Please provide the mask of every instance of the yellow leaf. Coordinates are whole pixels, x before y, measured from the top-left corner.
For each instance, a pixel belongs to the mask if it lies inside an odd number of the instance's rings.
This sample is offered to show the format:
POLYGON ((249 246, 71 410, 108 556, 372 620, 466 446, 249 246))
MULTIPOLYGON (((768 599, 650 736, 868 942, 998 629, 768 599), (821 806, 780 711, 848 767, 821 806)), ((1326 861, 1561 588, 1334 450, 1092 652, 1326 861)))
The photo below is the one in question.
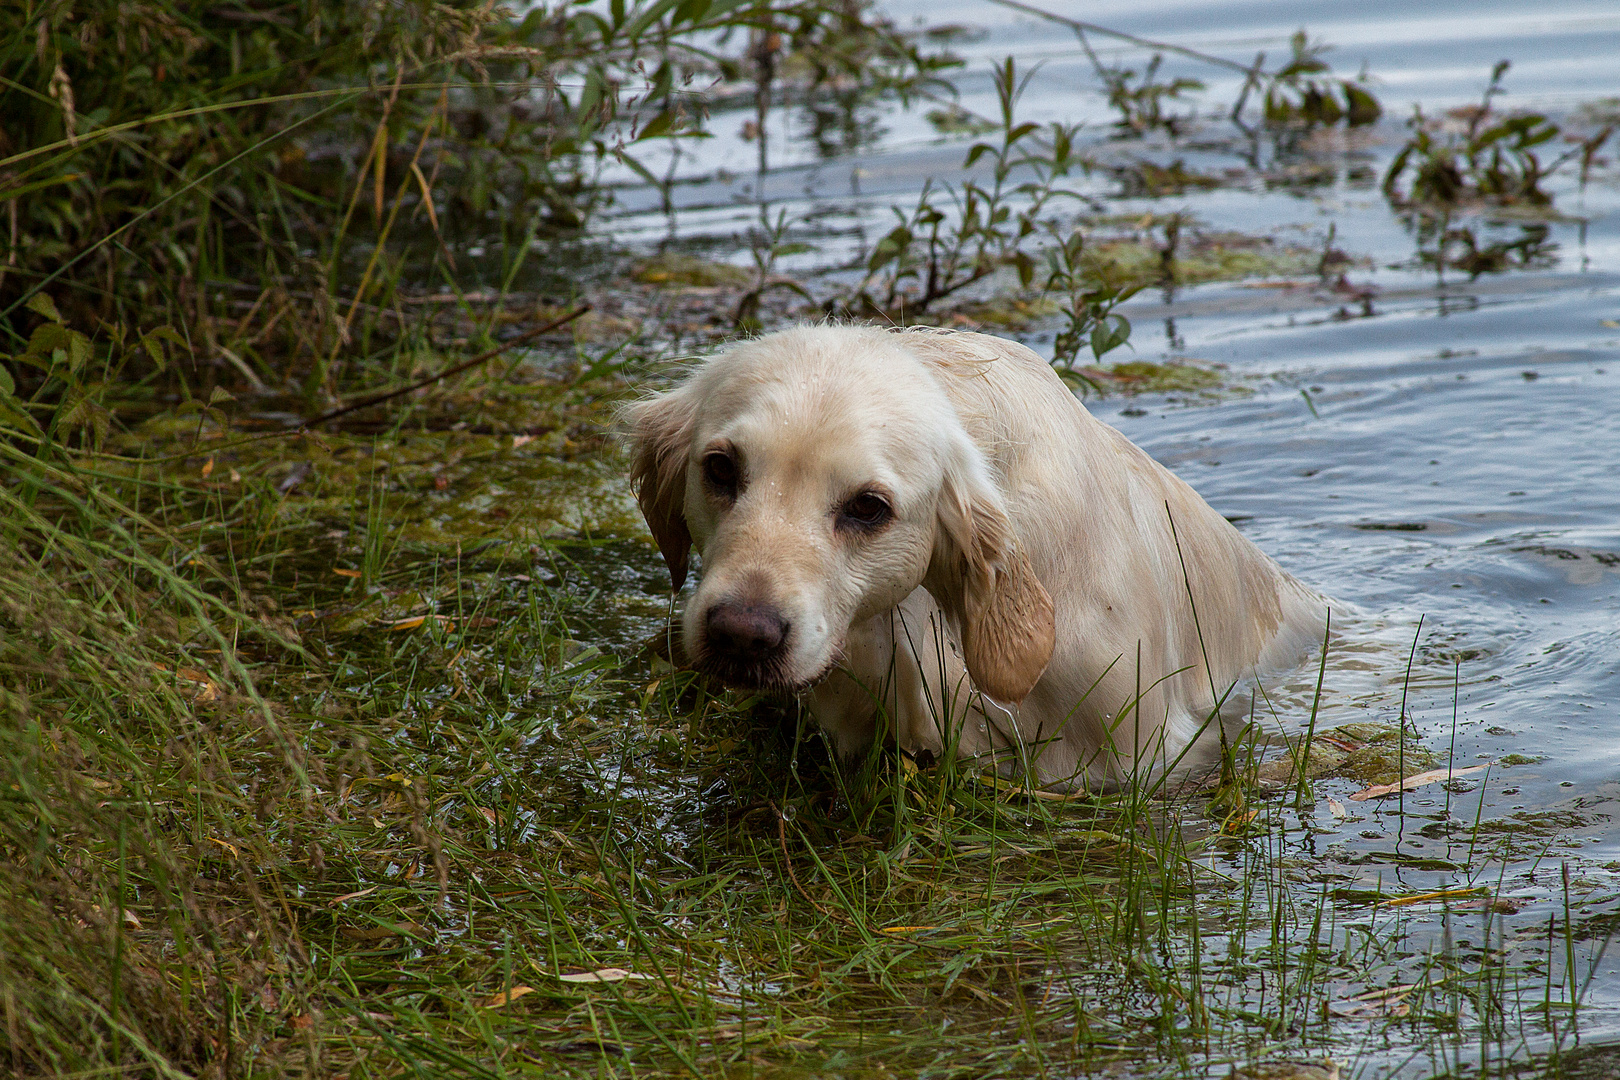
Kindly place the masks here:
POLYGON ((328 901, 327 906, 333 907, 351 900, 363 897, 376 891, 379 886, 374 886, 354 892, 348 893, 328 901))
POLYGON ((518 985, 494 995, 478 1003, 481 1007, 490 1008, 497 1008, 502 1007, 526 995, 534 992, 534 988, 524 985, 518 985))
POLYGON ((902 934, 933 930, 938 929, 938 926, 926 925, 918 925, 914 926, 904 925, 897 925, 888 927, 880 928, 880 933, 891 934, 902 934))
POLYGON ((1375 906, 1400 906, 1440 899, 1488 894, 1488 889, 1481 887, 1444 889, 1391 898, 1379 901, 1375 906))
POLYGON ((568 983, 600 983, 630 980, 648 980, 652 977, 623 969, 610 967, 587 972, 556 975, 560 981, 568 983))
POLYGON ((1239 832, 1254 820, 1258 814, 1258 810, 1236 811, 1223 822, 1222 832, 1229 834, 1234 834, 1239 832))
POLYGON ((172 669, 162 664, 152 664, 156 670, 166 673, 172 672, 176 677, 176 689, 193 703, 212 703, 219 698, 219 688, 205 673, 186 667, 172 669))
POLYGON ((201 468, 201 478, 205 480, 209 478, 215 467, 215 460, 213 456, 210 456, 201 468))
POLYGON ((333 567, 333 573, 339 576, 354 579, 360 579, 363 575, 361 571, 350 569, 333 567))
POLYGON ((414 629, 420 627, 426 622, 427 615, 404 619, 394 622, 389 629, 392 631, 401 631, 414 629))
POLYGON ((211 837, 205 837, 206 840, 217 845, 235 857, 240 855, 239 849, 234 844, 211 837))
POLYGON ((440 232, 430 185, 417 163, 413 160, 410 167, 421 191, 422 205, 426 210, 435 233, 440 232))

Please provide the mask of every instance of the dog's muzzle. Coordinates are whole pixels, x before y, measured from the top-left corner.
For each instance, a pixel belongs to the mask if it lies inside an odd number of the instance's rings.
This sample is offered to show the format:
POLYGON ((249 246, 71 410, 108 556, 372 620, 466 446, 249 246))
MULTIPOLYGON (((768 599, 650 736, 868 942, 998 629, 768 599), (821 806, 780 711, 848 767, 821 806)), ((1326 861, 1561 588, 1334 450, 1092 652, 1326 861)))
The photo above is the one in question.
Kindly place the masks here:
POLYGON ((703 665, 728 682, 754 687, 769 687, 781 685, 787 672, 783 671, 791 625, 779 610, 769 604, 753 602, 723 601, 709 608, 704 617, 704 632, 701 660, 703 665))

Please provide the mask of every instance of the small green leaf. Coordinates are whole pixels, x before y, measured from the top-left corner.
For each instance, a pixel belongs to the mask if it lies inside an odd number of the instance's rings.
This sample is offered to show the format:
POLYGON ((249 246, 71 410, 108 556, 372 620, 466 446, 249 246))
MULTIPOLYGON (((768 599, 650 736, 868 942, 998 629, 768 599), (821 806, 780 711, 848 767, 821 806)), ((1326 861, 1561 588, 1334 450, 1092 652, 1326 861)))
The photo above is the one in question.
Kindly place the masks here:
POLYGON ((38 425, 15 398, 0 395, 0 425, 8 424, 15 429, 36 436, 41 433, 38 425))
POLYGON ((1106 353, 1128 341, 1131 331, 1130 323, 1125 317, 1117 314, 1107 316, 1099 320, 1092 331, 1090 343, 1095 357, 1099 359, 1106 353))
POLYGON ((636 136, 636 142, 657 137, 669 131, 677 118, 677 112, 673 109, 666 109, 647 123, 636 136))
POLYGON ((62 324, 64 320, 58 311, 51 297, 43 293, 36 293, 28 299, 25 306, 30 310, 58 324, 62 324))
POLYGON ((1019 251, 1014 254, 1013 259, 1016 266, 1022 288, 1029 288, 1033 280, 1035 272, 1035 261, 1027 252, 1019 251))

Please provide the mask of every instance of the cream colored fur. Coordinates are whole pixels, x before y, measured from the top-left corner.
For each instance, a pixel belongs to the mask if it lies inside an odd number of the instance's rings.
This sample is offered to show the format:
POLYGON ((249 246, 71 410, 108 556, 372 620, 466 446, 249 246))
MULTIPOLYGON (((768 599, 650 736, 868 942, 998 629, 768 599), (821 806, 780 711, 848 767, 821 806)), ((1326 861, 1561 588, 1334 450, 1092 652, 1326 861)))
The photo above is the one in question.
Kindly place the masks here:
POLYGON ((766 598, 792 626, 779 671, 760 681, 769 688, 803 694, 809 710, 844 754, 868 746, 886 715, 891 738, 908 752, 957 753, 1054 786, 1107 783, 1175 762, 1233 686, 1261 670, 1293 664, 1320 635, 1327 603, 1283 571, 1173 474, 1086 411, 1043 359, 1022 345, 978 334, 807 325, 734 346, 702 362, 679 388, 629 408, 638 498, 678 587, 685 577, 689 547, 700 552, 703 573, 682 621, 689 652, 702 656, 705 611, 730 597, 766 598), (884 493, 895 518, 872 535, 850 536, 833 528, 837 506, 863 487, 884 493), (701 482, 701 457, 717 445, 736 447, 748 484, 733 506, 715 498, 701 482))

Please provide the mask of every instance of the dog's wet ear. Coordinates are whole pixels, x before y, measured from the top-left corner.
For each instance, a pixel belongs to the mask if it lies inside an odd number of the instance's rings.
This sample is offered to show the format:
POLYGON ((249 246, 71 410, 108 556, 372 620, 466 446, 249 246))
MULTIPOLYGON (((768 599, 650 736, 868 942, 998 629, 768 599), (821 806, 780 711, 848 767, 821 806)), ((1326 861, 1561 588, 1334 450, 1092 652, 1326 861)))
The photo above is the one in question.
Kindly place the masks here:
POLYGON ((685 582, 692 539, 684 514, 687 463, 696 416, 696 397, 683 388, 627 406, 621 417, 629 431, 632 453, 631 480, 640 507, 655 541, 668 566, 674 590, 678 591, 685 582))
POLYGON ((977 687, 996 700, 1011 704, 1021 702, 1037 683, 1050 660, 1056 639, 1053 603, 1017 541, 1001 499, 989 479, 983 460, 975 453, 976 461, 948 472, 940 497, 935 553, 926 584, 942 607, 960 624, 965 663, 977 687))

